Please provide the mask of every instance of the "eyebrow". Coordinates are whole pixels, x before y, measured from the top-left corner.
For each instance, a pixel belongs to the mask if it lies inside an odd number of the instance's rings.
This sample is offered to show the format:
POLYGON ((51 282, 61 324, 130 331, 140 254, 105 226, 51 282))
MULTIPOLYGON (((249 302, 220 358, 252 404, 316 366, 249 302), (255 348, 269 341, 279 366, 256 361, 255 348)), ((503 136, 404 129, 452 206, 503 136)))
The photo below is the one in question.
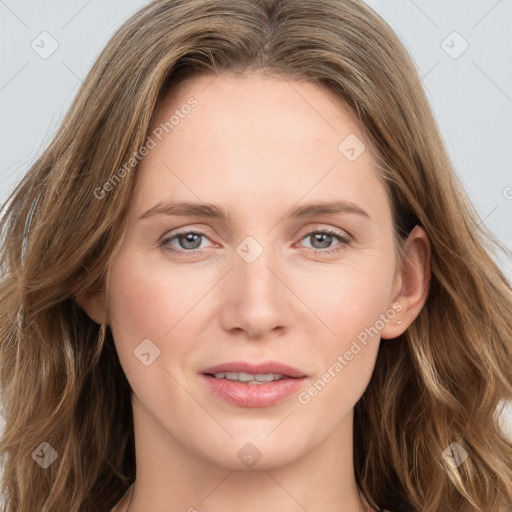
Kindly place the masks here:
MULTIPOLYGON (((144 219, 156 215, 180 216, 210 218, 224 221, 230 221, 230 215, 223 209, 219 206, 213 204, 186 202, 174 202, 160 202, 141 215, 140 219, 144 219)), ((370 215, 363 209, 350 201, 340 200, 335 201, 321 202, 313 202, 297 206, 291 209, 286 217, 300 218, 309 217, 326 214, 357 214, 370 219, 370 215)))

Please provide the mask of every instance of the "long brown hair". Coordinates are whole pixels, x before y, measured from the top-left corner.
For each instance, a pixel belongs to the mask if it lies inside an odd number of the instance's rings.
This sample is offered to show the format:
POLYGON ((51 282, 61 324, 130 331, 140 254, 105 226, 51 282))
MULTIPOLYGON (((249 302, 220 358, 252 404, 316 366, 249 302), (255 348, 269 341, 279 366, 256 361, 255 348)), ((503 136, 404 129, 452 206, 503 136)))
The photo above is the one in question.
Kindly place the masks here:
POLYGON ((479 218, 455 176, 415 68, 396 35, 377 14, 360 0, 156 0, 137 12, 116 32, 90 71, 55 137, 7 201, 1 224, 0 390, 5 423, 0 448, 3 465, 2 490, 11 512, 65 512, 109 510, 135 479, 134 439, 130 387, 120 365, 109 329, 100 329, 73 300, 79 292, 103 288, 121 239, 137 168, 134 155, 144 146, 159 103, 170 87, 197 73, 261 71, 288 80, 308 80, 334 91, 367 132, 379 160, 374 164, 391 198, 398 248, 416 223, 426 230, 432 247, 430 292, 425 306, 410 328, 396 340, 381 343, 373 376, 354 413, 354 462, 356 481, 371 505, 396 512, 495 511, 512 506, 512 442, 501 432, 495 410, 502 401, 512 399, 512 288, 495 262, 498 247, 505 250, 479 218), (456 468, 445 463, 442 454, 453 442, 469 456, 456 468), (54 461, 46 468, 36 463, 39 452, 54 461))

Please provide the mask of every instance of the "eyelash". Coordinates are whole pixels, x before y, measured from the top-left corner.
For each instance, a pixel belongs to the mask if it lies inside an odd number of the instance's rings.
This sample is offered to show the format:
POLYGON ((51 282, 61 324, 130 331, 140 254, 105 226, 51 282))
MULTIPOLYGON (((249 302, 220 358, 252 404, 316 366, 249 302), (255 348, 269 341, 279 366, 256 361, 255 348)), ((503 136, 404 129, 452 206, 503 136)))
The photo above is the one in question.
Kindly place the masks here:
MULTIPOLYGON (((308 232, 299 240, 302 240, 314 234, 322 234, 331 235, 337 238, 341 242, 333 248, 323 249, 316 249, 307 247, 303 247, 309 252, 312 251, 317 254, 330 254, 342 251, 350 242, 350 238, 333 229, 325 228, 327 229, 316 229, 308 232)), ((187 250, 179 250, 170 246, 169 243, 180 236, 190 234, 201 236, 208 238, 206 234, 194 231, 181 231, 164 238, 159 245, 174 254, 190 256, 202 255, 204 251, 199 249, 187 250)))

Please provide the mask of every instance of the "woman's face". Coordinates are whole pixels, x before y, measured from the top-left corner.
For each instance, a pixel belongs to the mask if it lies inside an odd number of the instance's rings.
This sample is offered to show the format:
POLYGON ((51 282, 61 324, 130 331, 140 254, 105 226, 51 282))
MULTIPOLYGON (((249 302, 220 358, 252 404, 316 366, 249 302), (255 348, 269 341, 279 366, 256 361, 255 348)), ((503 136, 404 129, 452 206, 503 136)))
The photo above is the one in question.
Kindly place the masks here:
POLYGON ((330 92, 312 84, 250 74, 243 77, 225 73, 215 78, 209 76, 196 77, 174 91, 160 107, 146 155, 140 164, 123 244, 111 270, 109 294, 105 304, 120 360, 132 389, 136 424, 151 436, 157 432, 183 454, 193 454, 224 468, 284 465, 333 439, 351 436, 353 408, 370 381, 381 337, 395 337, 405 329, 396 325, 401 306, 394 302, 402 284, 396 270, 391 210, 383 184, 373 172, 369 142, 330 92), (276 382, 249 384, 231 379, 263 380, 280 376, 288 377, 276 382), (204 374, 225 373, 223 380, 204 374))

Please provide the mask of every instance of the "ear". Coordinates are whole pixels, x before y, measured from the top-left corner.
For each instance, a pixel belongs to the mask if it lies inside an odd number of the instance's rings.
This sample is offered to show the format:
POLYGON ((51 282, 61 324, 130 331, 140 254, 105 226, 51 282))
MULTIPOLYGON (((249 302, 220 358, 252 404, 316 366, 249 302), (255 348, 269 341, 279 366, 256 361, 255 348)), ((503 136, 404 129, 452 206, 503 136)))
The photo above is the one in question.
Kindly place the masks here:
POLYGON ((396 338, 406 330, 420 313, 428 297, 431 273, 430 268, 431 251, 429 239, 423 228, 417 226, 411 231, 404 248, 404 256, 400 271, 396 275, 392 294, 393 298, 389 307, 397 312, 393 319, 388 322, 381 331, 381 338, 388 339, 396 338))
POLYGON ((108 317, 105 305, 105 297, 103 291, 99 290, 91 290, 75 295, 75 301, 86 313, 94 322, 100 325, 108 323, 108 317))

